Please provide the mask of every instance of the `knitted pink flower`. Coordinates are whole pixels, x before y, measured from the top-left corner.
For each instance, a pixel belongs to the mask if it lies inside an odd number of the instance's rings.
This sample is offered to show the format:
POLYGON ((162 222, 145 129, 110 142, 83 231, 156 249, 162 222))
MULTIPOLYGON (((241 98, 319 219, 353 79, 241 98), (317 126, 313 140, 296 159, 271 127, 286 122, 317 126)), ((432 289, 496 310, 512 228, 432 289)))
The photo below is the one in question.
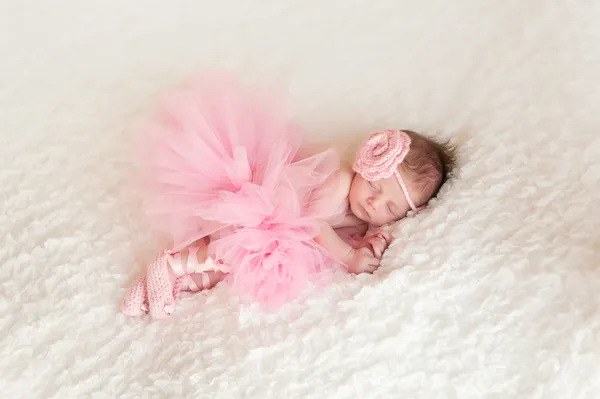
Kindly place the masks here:
POLYGON ((399 130, 385 130, 385 131, 373 133, 364 144, 358 153, 353 166, 354 171, 358 173, 365 179, 369 181, 374 181, 389 177, 395 174, 398 166, 404 159, 409 151, 411 142, 410 137, 406 133, 399 130))

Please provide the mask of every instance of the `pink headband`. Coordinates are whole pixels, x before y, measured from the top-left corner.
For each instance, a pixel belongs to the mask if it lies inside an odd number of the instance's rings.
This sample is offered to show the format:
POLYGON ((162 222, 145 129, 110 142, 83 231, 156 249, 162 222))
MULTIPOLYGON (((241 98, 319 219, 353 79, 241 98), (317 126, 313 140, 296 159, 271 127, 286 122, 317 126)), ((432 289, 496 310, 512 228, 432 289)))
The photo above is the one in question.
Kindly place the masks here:
POLYGON ((385 130, 385 131, 372 133, 357 154, 353 167, 354 171, 358 173, 367 181, 375 181, 395 175, 411 209, 416 212, 417 208, 409 195, 406 185, 397 169, 404 159, 410 149, 411 140, 407 133, 399 130, 385 130))

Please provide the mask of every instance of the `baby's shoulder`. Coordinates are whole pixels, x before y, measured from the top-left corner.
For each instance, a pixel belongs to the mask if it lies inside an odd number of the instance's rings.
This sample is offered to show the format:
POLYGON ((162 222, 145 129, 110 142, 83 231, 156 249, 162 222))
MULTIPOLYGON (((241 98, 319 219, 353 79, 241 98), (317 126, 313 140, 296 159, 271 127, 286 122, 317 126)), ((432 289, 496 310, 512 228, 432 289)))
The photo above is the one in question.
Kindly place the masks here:
POLYGON ((314 214, 327 221, 331 224, 336 224, 343 220, 347 212, 348 206, 347 199, 353 176, 352 170, 342 166, 341 168, 331 174, 321 186, 313 192, 313 196, 311 200, 314 214))
POLYGON ((348 196, 354 175, 352 168, 346 164, 342 164, 340 168, 331 176, 326 183, 328 187, 328 194, 339 200, 344 200, 348 196))

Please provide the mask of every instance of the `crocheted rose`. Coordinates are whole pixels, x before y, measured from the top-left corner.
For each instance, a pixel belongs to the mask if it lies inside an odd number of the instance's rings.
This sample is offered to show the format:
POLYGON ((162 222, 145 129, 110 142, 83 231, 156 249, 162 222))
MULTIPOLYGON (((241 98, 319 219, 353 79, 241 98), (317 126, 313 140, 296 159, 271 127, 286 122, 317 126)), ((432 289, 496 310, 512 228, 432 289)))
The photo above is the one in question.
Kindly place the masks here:
POLYGON ((410 137, 405 132, 398 130, 385 130, 385 131, 373 133, 367 140, 359 151, 355 160, 353 167, 354 171, 358 173, 365 179, 369 181, 374 181, 393 176, 399 164, 402 162, 409 151, 411 142, 410 137))

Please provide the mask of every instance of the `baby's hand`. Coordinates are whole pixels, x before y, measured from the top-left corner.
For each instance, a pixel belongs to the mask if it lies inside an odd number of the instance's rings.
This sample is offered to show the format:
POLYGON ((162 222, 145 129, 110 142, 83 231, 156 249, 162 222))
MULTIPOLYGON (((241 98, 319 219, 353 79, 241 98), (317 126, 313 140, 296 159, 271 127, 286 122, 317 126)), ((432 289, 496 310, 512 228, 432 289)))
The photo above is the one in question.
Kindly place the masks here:
POLYGON ((386 232, 379 232, 379 233, 372 235, 368 237, 365 237, 364 241, 367 245, 371 247, 373 253, 376 258, 381 259, 383 253, 387 248, 391 240, 391 236, 386 232))
POLYGON ((348 256, 349 260, 346 262, 349 272, 354 274, 365 273, 373 273, 379 266, 380 262, 367 247, 357 249, 353 249, 348 256))

